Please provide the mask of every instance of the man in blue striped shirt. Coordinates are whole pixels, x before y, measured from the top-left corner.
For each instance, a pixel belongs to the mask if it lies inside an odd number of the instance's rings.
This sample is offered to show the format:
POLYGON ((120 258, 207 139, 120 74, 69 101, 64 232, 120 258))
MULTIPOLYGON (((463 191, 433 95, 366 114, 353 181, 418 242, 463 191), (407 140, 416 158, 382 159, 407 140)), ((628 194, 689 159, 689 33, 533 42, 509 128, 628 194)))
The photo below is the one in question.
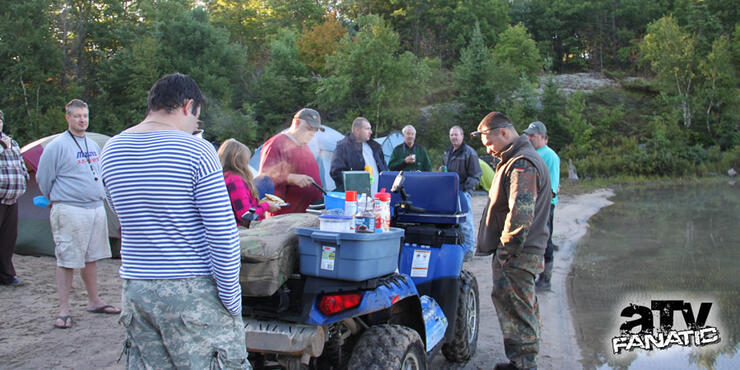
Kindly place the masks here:
POLYGON ((126 327, 126 346, 128 368, 249 368, 241 315, 241 289, 239 285, 240 254, 238 234, 218 157, 210 143, 191 135, 198 127, 198 117, 206 100, 197 85, 190 77, 177 73, 162 77, 149 91, 147 116, 143 121, 111 139, 104 148, 102 159, 102 173, 111 202, 121 222, 122 234, 120 275, 124 279, 121 323, 126 327))

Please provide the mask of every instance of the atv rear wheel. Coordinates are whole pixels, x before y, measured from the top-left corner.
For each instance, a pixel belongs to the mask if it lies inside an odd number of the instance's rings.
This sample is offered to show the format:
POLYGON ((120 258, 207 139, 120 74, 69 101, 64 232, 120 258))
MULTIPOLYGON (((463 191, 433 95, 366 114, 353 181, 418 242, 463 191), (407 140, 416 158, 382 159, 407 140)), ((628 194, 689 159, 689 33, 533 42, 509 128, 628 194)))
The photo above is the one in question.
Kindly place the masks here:
POLYGON ((477 280, 473 274, 464 269, 461 273, 462 284, 460 286, 453 339, 442 345, 442 350, 443 354, 448 361, 455 362, 464 362, 469 360, 473 355, 477 347, 477 343, 479 328, 479 300, 477 280))
POLYGON ((425 349, 422 340, 417 332, 405 326, 384 324, 371 327, 362 334, 354 349, 348 365, 348 369, 388 369, 423 370, 427 369, 425 349))

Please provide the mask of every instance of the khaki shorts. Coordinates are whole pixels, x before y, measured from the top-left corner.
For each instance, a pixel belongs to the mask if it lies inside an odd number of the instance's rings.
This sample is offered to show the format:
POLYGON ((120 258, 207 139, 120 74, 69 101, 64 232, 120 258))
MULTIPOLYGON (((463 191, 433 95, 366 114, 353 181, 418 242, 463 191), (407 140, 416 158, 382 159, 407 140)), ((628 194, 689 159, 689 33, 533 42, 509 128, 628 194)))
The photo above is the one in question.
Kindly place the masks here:
POLYGON ((111 253, 108 236, 107 218, 104 206, 92 208, 79 207, 61 203, 54 203, 50 213, 50 221, 55 247, 55 253, 57 260, 57 266, 67 268, 85 268, 85 263, 111 257, 111 253))

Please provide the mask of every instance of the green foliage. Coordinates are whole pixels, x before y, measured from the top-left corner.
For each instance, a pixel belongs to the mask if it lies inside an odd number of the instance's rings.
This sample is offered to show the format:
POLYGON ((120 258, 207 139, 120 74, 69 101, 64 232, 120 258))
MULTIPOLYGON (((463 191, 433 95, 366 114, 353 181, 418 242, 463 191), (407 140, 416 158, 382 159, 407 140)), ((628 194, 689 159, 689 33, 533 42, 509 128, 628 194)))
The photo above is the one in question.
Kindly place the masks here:
POLYGON ((449 135, 449 131, 453 124, 457 119, 460 108, 458 104, 450 103, 445 103, 426 107, 422 110, 419 124, 415 126, 417 130, 417 137, 416 141, 427 148, 432 165, 432 169, 435 170, 442 164, 443 156, 443 152, 450 146, 449 135))
POLYGON ((538 119, 539 111, 538 107, 539 99, 534 90, 534 85, 530 83, 523 75, 519 81, 518 87, 511 96, 502 98, 498 109, 504 112, 514 122, 515 126, 520 132, 525 129, 532 122, 538 119))
POLYGON ((580 38, 582 26, 588 22, 590 2, 585 0, 514 0, 511 7, 512 21, 518 23, 523 23, 528 29, 533 31, 533 35, 542 55, 550 58, 553 62, 553 68, 557 71, 563 71, 574 66, 584 65, 582 50, 584 50, 583 40, 580 38))
POLYGON ((451 66, 458 60, 460 50, 468 44, 473 32, 470 26, 477 22, 488 45, 494 45, 499 34, 509 23, 509 8, 508 1, 502 0, 440 0, 434 1, 408 0, 381 1, 375 0, 355 0, 353 1, 332 1, 340 13, 354 19, 364 15, 376 14, 380 16, 390 23, 399 34, 403 50, 408 50, 420 57, 439 57, 443 66, 451 66))
POLYGON ((327 70, 325 66, 326 61, 326 57, 333 54, 338 46, 341 39, 347 32, 340 22, 332 14, 322 23, 316 25, 309 29, 305 30, 300 36, 298 41, 300 61, 313 71, 321 75, 327 75, 327 70))
POLYGON ((713 139, 717 137, 717 143, 726 150, 740 143, 740 133, 737 127, 737 123, 740 118, 740 88, 738 88, 738 72, 733 60, 734 56, 729 38, 723 35, 714 40, 711 51, 705 60, 700 61, 698 69, 703 80, 699 95, 703 116, 700 120, 707 129, 701 133, 706 137, 702 142, 706 144, 712 143, 713 139))
POLYGON ((542 110, 537 120, 544 122, 548 130, 548 145, 556 151, 559 151, 572 141, 572 137, 569 131, 565 128, 566 120, 564 117, 567 100, 564 96, 559 93, 558 86, 553 79, 548 79, 548 82, 544 86, 542 98, 542 110))
POLYGON ((0 14, 0 107, 6 114, 5 130, 23 143, 65 129, 62 107, 71 98, 82 98, 90 104, 92 131, 114 134, 143 119, 148 89, 162 75, 177 71, 193 76, 209 99, 203 114, 207 139, 220 140, 232 136, 254 147, 286 124, 293 113, 302 106, 320 107, 325 122, 346 133, 353 118, 361 114, 371 120, 379 136, 410 123, 417 125, 418 141, 428 149, 435 164, 448 144, 448 127, 459 124, 469 133, 490 110, 504 111, 520 129, 536 119, 547 124, 551 147, 578 164, 584 176, 702 174, 737 165, 740 113, 740 30, 736 4, 723 0, 472 0, 320 0, 150 0, 128 1, 100 0, 31 0, 8 2, 0 14), (542 67, 556 71, 602 71, 623 86, 598 90, 566 99, 551 80, 539 94, 535 84, 542 67))
MULTIPOLYGON (((244 95, 241 82, 246 70, 246 51, 243 46, 229 42, 229 33, 211 23, 206 12, 198 8, 190 10, 176 3, 169 3, 166 13, 158 8, 144 11, 151 16, 150 21, 141 25, 135 30, 140 36, 123 45, 105 62, 100 64, 100 74, 106 76, 99 86, 103 94, 91 102, 91 111, 100 110, 99 125, 93 125, 98 131, 113 134, 141 120, 146 110, 146 96, 151 85, 163 75, 174 72, 184 73, 193 77, 208 99, 202 118, 206 122, 205 133, 208 138, 220 140, 233 136, 235 132, 243 131, 230 128, 236 125, 254 126, 254 121, 250 118, 252 114, 251 107, 234 98, 244 95)), ((238 139, 245 141, 255 136, 242 134, 238 139)))
POLYGON ((498 65, 507 64, 512 66, 517 76, 522 76, 531 83, 537 82, 537 73, 541 72, 543 62, 535 43, 531 38, 525 27, 521 24, 516 25, 507 27, 499 36, 499 39, 492 51, 493 57, 498 65))
POLYGON ((533 33, 533 37, 545 59, 552 61, 553 71, 562 72, 591 68, 599 70, 605 67, 623 68, 633 66, 635 52, 634 47, 634 40, 638 40, 645 31, 645 25, 671 11, 673 7, 673 0, 659 0, 646 2, 641 0, 512 0, 511 13, 512 21, 516 23, 522 22, 533 33))
POLYGON ((669 176, 673 177, 704 176, 714 173, 721 173, 726 172, 730 163, 737 163, 737 148, 734 154, 729 152, 723 153, 715 149, 706 150, 699 146, 688 146, 677 145, 662 137, 655 137, 640 145, 633 139, 625 139, 616 145, 601 148, 598 154, 593 154, 573 160, 574 164, 578 170, 579 176, 586 178, 612 177, 624 174, 658 177, 669 176))
POLYGON ((310 74, 306 66, 299 61, 298 52, 298 46, 296 42, 297 35, 289 29, 283 29, 271 43, 269 62, 264 68, 257 87, 255 93, 257 119, 262 123, 256 135, 258 139, 264 140, 275 134, 276 128, 281 127, 287 127, 293 114, 301 108, 308 105, 310 98, 311 85, 310 74))
POLYGON ((690 127, 693 122, 694 109, 692 104, 693 96, 692 85, 695 79, 696 71, 695 47, 696 41, 691 35, 681 30, 673 17, 668 15, 648 25, 648 33, 640 46, 642 57, 656 74, 661 85, 664 98, 667 103, 676 105, 682 112, 682 122, 685 127, 690 127))
POLYGON ((53 4, 48 0, 31 0, 20 2, 9 2, 0 14, 0 107, 5 115, 4 131, 13 136, 18 142, 23 143, 47 134, 55 128, 54 123, 64 119, 60 108, 64 103, 68 91, 79 91, 71 85, 67 91, 59 83, 59 72, 61 68, 61 52, 56 46, 56 41, 51 31, 51 20, 49 14, 53 4))
POLYGON ((722 31, 722 25, 718 17, 710 11, 708 4, 704 1, 692 0, 677 0, 675 6, 675 19, 683 31, 691 35, 695 42, 696 53, 699 55, 705 55, 709 52, 713 40, 720 36, 722 31))
MULTIPOLYGON (((458 100, 465 105, 461 115, 462 127, 469 132, 480 120, 486 114, 492 110, 497 101, 498 91, 502 90, 511 92, 513 89, 502 84, 498 86, 494 81, 496 76, 516 76, 513 70, 509 71, 504 71, 497 69, 489 49, 485 45, 479 24, 475 23, 469 45, 461 51, 460 63, 455 66, 454 73, 458 94, 458 100)), ((510 67, 506 63, 504 67, 510 67)))
POLYGON ((586 101, 584 96, 581 92, 577 92, 568 99, 563 119, 567 122, 565 128, 573 139, 571 144, 568 148, 572 155, 578 157, 586 155, 592 152, 594 144, 591 139, 593 131, 593 126, 587 120, 585 115, 586 109, 586 101))
POLYGON ((705 5, 689 3, 686 19, 696 19, 705 26, 697 29, 698 24, 692 24, 683 28, 679 26, 678 21, 671 16, 665 17, 651 24, 640 48, 644 59, 656 74, 661 95, 667 105, 680 112, 680 119, 686 129, 690 129, 691 141, 703 145, 719 144, 724 148, 730 148, 737 144, 738 130, 736 122, 740 116, 738 109, 738 91, 737 62, 732 61, 734 57, 729 36, 723 35, 716 37, 709 47, 707 39, 720 31, 719 22, 706 12, 705 5))
POLYGON ((304 28, 309 28, 316 24, 321 23, 326 9, 318 2, 310 0, 270 0, 258 1, 228 0, 210 0, 206 2, 209 11, 212 15, 216 24, 227 29, 233 42, 246 46, 250 53, 250 59, 257 64, 261 64, 269 53, 269 39, 282 28, 289 27, 295 27, 294 31, 299 31, 304 28))
POLYGON ((335 54, 326 59, 331 74, 318 82, 317 100, 321 108, 330 113, 328 120, 341 122, 337 129, 347 129, 355 116, 363 116, 369 119, 373 125, 374 131, 381 135, 394 128, 401 127, 415 116, 415 109, 424 99, 426 92, 419 86, 424 86, 430 75, 427 65, 409 52, 400 53, 399 36, 378 16, 366 16, 358 19, 359 30, 353 37, 346 35, 340 44, 335 54))

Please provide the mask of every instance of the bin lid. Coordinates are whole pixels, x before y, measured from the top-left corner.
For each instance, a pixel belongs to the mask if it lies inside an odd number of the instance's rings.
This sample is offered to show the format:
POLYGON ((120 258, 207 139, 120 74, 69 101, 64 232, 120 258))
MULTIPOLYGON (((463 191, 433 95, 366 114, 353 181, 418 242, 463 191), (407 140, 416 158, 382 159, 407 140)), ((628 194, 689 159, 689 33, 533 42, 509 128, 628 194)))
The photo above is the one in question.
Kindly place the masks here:
POLYGON ((351 218, 353 217, 347 215, 331 214, 324 214, 319 216, 319 219, 324 220, 330 220, 345 221, 353 219, 351 218))
POLYGON ((341 240, 367 241, 378 240, 389 240, 393 239, 398 240, 404 235, 404 229, 391 227, 389 231, 378 233, 365 233, 345 232, 323 231, 316 227, 300 227, 295 229, 297 235, 307 237, 311 237, 314 233, 327 235, 332 234, 338 235, 341 240))

